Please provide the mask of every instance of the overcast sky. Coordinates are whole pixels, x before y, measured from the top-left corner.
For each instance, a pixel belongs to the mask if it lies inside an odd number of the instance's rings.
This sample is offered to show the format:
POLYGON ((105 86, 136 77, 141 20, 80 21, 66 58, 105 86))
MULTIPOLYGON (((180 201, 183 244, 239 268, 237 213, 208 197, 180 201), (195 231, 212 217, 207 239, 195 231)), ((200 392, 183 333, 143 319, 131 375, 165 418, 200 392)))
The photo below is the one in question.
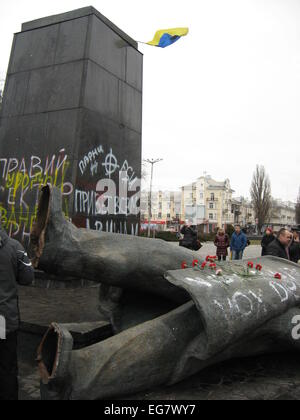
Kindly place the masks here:
POLYGON ((165 50, 140 44, 140 49, 144 55, 144 102, 143 125, 143 158, 164 158, 163 162, 155 166, 155 189, 176 189, 195 180, 205 172, 219 181, 229 178, 236 195, 248 196, 252 175, 256 164, 264 165, 271 179, 273 196, 287 200, 296 200, 299 186, 300 150, 300 0, 153 0, 149 2, 141 0, 104 0, 100 1, 60 0, 43 1, 27 0, 2 0, 0 8, 0 78, 6 74, 13 33, 20 31, 22 22, 87 6, 92 5, 133 38, 140 41, 150 41, 156 30, 181 26, 189 26, 190 34, 165 50))

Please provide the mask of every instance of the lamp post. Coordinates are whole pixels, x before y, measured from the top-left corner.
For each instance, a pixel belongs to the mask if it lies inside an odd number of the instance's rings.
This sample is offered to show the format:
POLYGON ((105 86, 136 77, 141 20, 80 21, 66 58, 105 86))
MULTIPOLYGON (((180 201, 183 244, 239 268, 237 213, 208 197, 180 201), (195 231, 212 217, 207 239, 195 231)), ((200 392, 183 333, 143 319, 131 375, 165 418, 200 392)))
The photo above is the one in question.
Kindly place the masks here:
POLYGON ((151 235, 151 227, 152 209, 152 196, 153 180, 154 164, 155 164, 162 161, 164 159, 146 159, 145 162, 151 164, 151 174, 150 189, 148 205, 148 235, 149 239, 151 235))

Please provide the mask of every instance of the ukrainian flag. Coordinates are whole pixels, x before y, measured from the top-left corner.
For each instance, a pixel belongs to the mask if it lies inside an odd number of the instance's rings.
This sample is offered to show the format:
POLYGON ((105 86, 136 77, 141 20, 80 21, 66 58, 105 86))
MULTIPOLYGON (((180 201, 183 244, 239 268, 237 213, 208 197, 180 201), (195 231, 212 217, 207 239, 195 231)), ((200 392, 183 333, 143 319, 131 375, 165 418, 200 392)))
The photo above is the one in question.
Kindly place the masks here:
POLYGON ((172 28, 174 29, 158 30, 156 33, 153 40, 147 43, 149 45, 164 48, 170 45, 171 45, 177 41, 182 37, 187 35, 190 29, 186 28, 172 28))

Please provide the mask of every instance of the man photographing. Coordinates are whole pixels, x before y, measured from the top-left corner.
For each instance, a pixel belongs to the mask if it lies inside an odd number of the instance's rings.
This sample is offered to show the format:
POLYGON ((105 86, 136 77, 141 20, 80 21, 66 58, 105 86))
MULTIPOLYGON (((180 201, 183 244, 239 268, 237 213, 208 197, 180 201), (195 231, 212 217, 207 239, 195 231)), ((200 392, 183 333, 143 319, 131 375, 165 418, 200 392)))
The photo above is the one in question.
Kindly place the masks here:
POLYGON ((30 285, 34 279, 34 271, 31 263, 24 249, 20 243, 8 237, 5 231, 0 226, 0 319, 1 323, 0 348, 0 401, 7 400, 18 400, 18 374, 17 351, 17 333, 20 321, 18 299, 18 284, 23 285, 30 285), (5 327, 5 334, 3 334, 3 327, 5 327))

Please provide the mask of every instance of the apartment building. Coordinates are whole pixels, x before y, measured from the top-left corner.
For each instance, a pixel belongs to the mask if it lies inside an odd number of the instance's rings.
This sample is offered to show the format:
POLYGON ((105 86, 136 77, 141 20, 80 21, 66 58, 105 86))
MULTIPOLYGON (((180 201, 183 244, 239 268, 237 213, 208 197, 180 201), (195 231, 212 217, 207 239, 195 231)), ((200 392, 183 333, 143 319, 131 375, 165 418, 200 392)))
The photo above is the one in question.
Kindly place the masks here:
MULTIPOLYGON (((221 181, 216 181, 209 176, 202 176, 192 183, 182 187, 181 191, 160 191, 152 193, 152 211, 151 224, 153 229, 160 230, 177 230, 183 223, 189 223, 199 226, 204 233, 214 232, 216 228, 221 227, 226 228, 227 225, 239 224, 257 233, 255 213, 251 202, 243 197, 232 198, 234 192, 228 179, 221 181)), ((273 208, 269 219, 265 225, 272 226, 276 232, 282 227, 289 227, 296 224, 296 204, 289 202, 284 202, 280 200, 273 200, 273 208)), ((141 215, 142 227, 146 228, 148 224, 149 192, 143 190, 141 204, 141 215)))
POLYGON ((274 199, 272 205, 272 209, 268 225, 273 227, 274 230, 277 231, 284 227, 290 227, 296 224, 296 204, 291 202, 284 202, 279 199, 274 199))
MULTIPOLYGON (((156 192, 152 192, 151 209, 152 216, 151 221, 152 228, 159 230, 176 229, 180 226, 181 220, 181 192, 171 191, 160 191, 156 192)), ((143 191, 141 195, 141 218, 142 228, 148 224, 149 214, 149 198, 150 193, 147 191, 143 191)))
POLYGON ((204 232, 207 233, 212 232, 218 227, 226 228, 226 225, 234 223, 234 216, 231 204, 233 191, 230 185, 230 181, 227 179, 221 182, 216 181, 209 176, 202 176, 193 183, 182 187, 182 219, 189 223, 196 225, 201 225, 204 232))
POLYGON ((255 225, 256 223, 254 210, 251 202, 243 197, 239 197, 237 198, 233 198, 232 201, 232 212, 234 216, 234 224, 239 224, 244 227, 251 226, 255 225))

